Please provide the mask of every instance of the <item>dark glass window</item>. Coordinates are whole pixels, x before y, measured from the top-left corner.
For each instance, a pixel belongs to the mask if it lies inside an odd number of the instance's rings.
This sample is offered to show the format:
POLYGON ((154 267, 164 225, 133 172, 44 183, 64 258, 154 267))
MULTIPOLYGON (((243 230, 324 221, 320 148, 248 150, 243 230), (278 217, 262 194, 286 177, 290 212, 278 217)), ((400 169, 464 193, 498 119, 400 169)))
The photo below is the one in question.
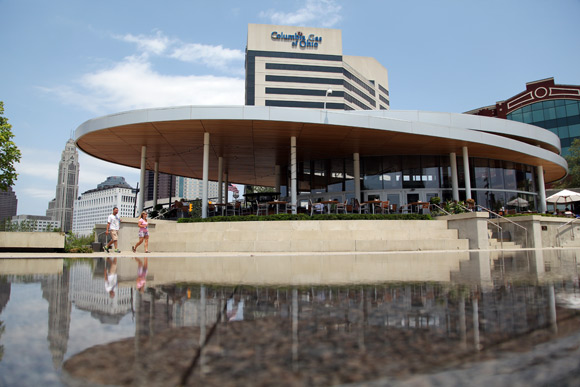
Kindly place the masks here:
POLYGON ((344 159, 331 159, 330 162, 330 170, 328 188, 328 192, 339 192, 344 191, 345 170, 344 169, 344 159))
POLYGON ((384 189, 398 189, 402 188, 402 173, 401 160, 399 156, 387 156, 383 158, 383 170, 382 177, 384 189))
POLYGON ((490 182, 491 188, 500 189, 504 189, 503 173, 503 169, 500 161, 494 160, 490 160, 490 169, 489 167, 490 175, 490 182))
POLYGON ((363 159, 361 163, 363 168, 363 174, 362 189, 367 190, 378 190, 383 189, 382 180, 382 157, 368 157, 363 159))

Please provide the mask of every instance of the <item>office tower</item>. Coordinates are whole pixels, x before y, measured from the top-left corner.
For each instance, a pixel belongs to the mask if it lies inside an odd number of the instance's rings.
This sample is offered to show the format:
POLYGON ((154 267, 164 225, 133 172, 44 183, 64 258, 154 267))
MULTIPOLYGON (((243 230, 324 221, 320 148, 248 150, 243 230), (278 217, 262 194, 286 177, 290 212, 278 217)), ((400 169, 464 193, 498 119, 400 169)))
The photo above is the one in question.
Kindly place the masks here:
POLYGON ((75 202, 72 230, 74 234, 83 235, 89 235, 93 230, 96 224, 106 224, 108 216, 112 213, 113 207, 118 207, 120 217, 134 217, 136 190, 126 183, 125 178, 118 176, 110 176, 105 182, 101 183, 94 189, 84 192, 75 202))
POLYGON ((563 156, 568 155, 570 147, 574 139, 580 138, 580 86, 555 84, 554 78, 545 79, 526 83, 526 89, 519 93, 505 100, 498 102, 494 105, 475 109, 466 113, 494 117, 527 123, 547 129, 560 137, 563 156))
POLYGON ((9 219, 17 214, 17 205, 18 201, 15 193, 10 186, 7 191, 0 190, 0 223, 3 223, 5 219, 9 219))
POLYGON ((78 192, 79 165, 78 158, 78 154, 75 143, 73 139, 69 139, 66 144, 59 163, 58 179, 56 189, 56 197, 49 203, 49 207, 45 214, 54 220, 60 222, 62 231, 69 232, 72 228, 73 208, 78 192))
POLYGON ((272 106, 346 110, 389 110, 388 71, 375 58, 343 55, 342 50, 342 30, 331 29, 253 24, 249 24, 246 57, 246 85, 245 105, 272 106))

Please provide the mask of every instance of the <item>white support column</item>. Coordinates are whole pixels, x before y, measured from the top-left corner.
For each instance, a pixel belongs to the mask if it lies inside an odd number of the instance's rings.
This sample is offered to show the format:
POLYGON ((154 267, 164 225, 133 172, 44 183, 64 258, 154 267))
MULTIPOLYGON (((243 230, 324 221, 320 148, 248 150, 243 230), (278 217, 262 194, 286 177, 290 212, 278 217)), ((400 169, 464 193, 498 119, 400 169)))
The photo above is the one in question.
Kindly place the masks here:
POLYGON ((540 203, 539 204, 539 209, 541 213, 545 213, 547 210, 545 186, 544 175, 543 166, 539 165, 541 166, 537 166, 538 184, 538 190, 540 203))
POLYGON ((208 218, 208 192, 209 170, 209 156, 210 146, 209 148, 210 140, 210 134, 206 132, 204 135, 203 160, 203 169, 202 192, 202 218, 208 218))
POLYGON ((282 192, 280 191, 281 187, 281 179, 280 174, 281 172, 280 165, 275 165, 275 192, 282 192))
POLYGON ((291 197, 292 213, 295 214, 297 213, 297 160, 296 137, 292 135, 291 140, 291 153, 290 151, 291 158, 290 162, 291 166, 291 197))
POLYGON ((145 184, 146 162, 146 146, 142 146, 141 153, 140 177, 140 190, 138 210, 138 215, 139 213, 140 215, 144 208, 145 196, 144 184, 145 184))
POLYGON ((361 200, 360 179, 360 154, 358 153, 354 153, 353 156, 354 179, 354 185, 355 197, 359 202, 360 204, 361 200))
POLYGON ((158 189, 159 169, 159 162, 157 161, 155 162, 154 171, 154 177, 153 198, 153 208, 154 210, 158 203, 158 189))
POLYGON ((458 179, 457 166, 456 153, 451 151, 450 156, 451 177, 452 183, 452 196, 454 201, 459 201, 458 179))
POLYGON ((466 195, 466 199, 471 199, 471 188, 469 158, 468 153, 468 149, 465 145, 462 149, 463 153, 463 163, 464 171, 465 183, 466 195))
POLYGON ((223 195, 223 157, 220 156, 218 159, 218 195, 217 202, 219 203, 223 203, 222 199, 223 195))
POLYGON ((227 171, 224 175, 224 195, 222 203, 228 203, 229 195, 229 176, 227 171))

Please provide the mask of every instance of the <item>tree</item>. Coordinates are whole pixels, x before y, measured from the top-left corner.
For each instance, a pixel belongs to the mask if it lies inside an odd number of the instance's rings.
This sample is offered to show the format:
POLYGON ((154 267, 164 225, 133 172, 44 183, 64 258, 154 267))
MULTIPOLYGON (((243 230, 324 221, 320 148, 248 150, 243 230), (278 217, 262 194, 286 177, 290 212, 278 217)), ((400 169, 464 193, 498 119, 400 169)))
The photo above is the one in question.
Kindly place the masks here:
POLYGON ((12 140, 14 136, 12 132, 12 126, 8 123, 8 119, 4 117, 4 105, 2 101, 0 101, 0 190, 5 191, 14 184, 17 178, 14 164, 20 162, 21 157, 21 153, 12 140))
POLYGON ((569 154, 565 157, 568 164, 569 169, 569 173, 567 177, 563 180, 556 184, 556 188, 576 188, 580 187, 580 139, 576 138, 572 143, 569 149, 569 154))

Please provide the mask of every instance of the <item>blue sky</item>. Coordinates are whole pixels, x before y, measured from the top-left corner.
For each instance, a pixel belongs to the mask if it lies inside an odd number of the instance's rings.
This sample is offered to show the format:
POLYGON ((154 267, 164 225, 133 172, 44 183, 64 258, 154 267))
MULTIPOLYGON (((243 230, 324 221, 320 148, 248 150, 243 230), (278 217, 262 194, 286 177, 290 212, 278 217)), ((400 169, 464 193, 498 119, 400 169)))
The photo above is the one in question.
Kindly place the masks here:
MULTIPOLYGON (((580 0, 491 0, 484 2, 452 0, 433 1, 348 0, 270 1, 212 1, 172 0, 164 2, 147 0, 100 1, 70 0, 0 0, 0 30, 3 58, 0 62, 0 100, 4 101, 5 115, 13 126, 15 141, 23 155, 15 188, 19 214, 44 214, 55 192, 59 158, 66 142, 80 124, 91 118, 133 109, 181 105, 243 105, 244 57, 248 23, 277 24, 342 29, 344 55, 372 56, 388 69, 391 109, 461 112, 492 104, 524 90, 526 82, 552 77, 560 84, 580 84, 580 0)), ((111 175, 122 175, 133 187, 139 180, 139 171, 106 163, 80 152, 80 193, 93 188, 111 175)))

